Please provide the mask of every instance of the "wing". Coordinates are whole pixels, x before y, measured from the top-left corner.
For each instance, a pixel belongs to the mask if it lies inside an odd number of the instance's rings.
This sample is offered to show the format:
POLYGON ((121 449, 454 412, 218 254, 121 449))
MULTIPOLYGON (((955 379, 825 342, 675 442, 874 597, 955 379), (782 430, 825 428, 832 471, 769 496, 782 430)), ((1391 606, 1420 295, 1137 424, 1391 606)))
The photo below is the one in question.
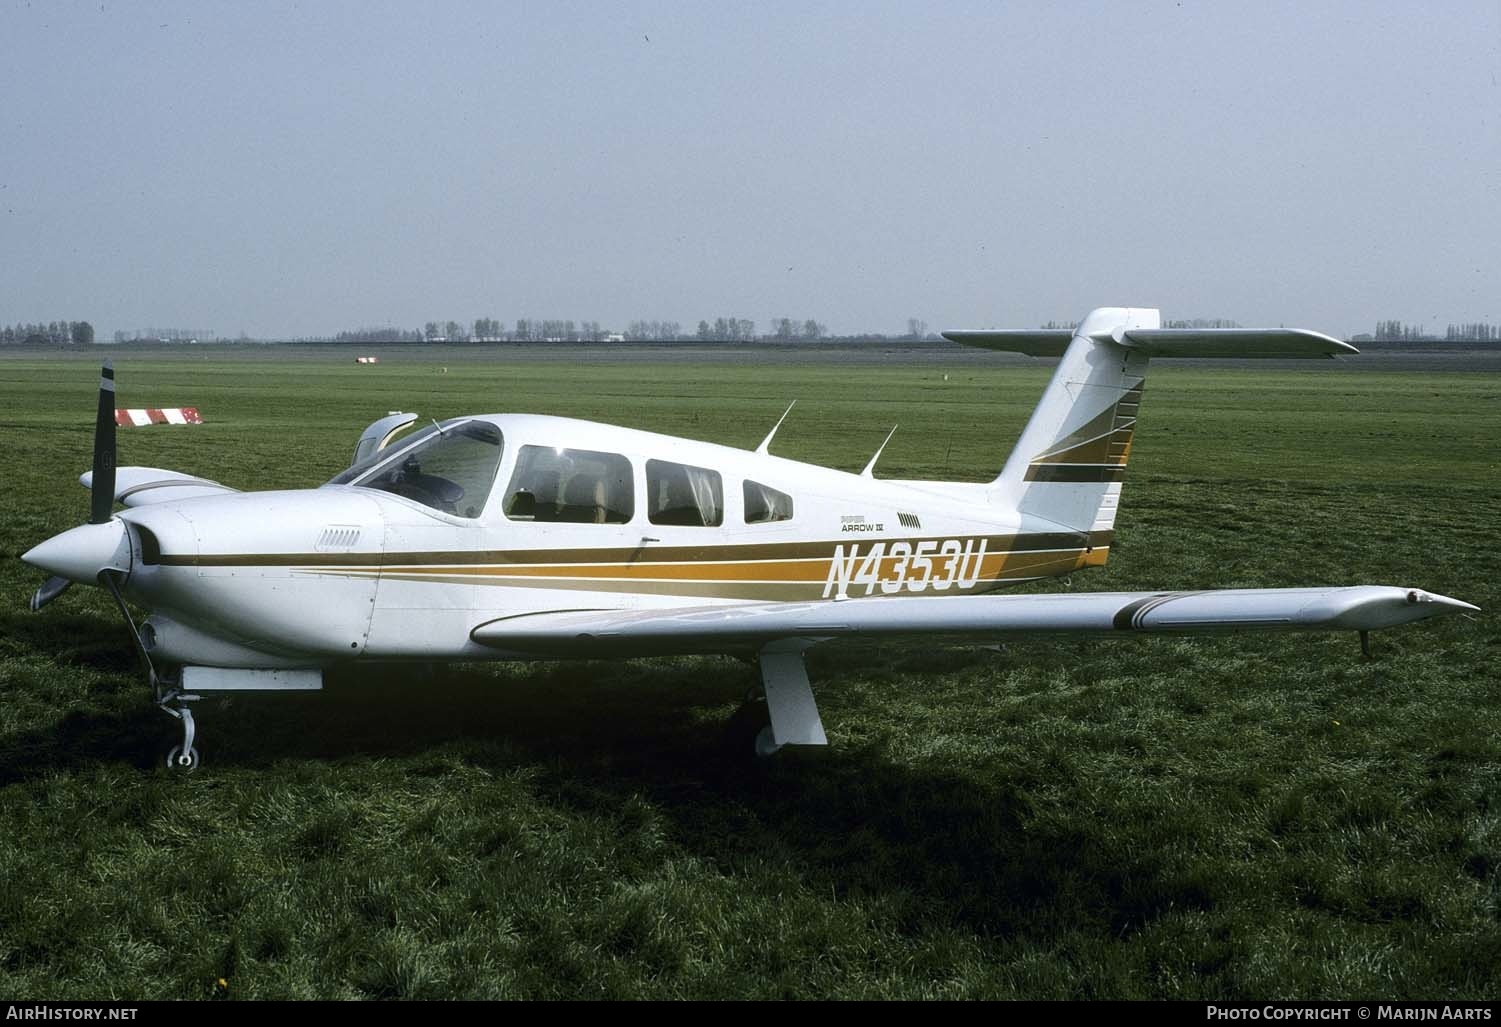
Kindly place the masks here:
MULTIPOLYGON (((173 500, 236 492, 237 490, 219 483, 174 471, 144 467, 119 467, 116 473, 114 502, 130 507, 142 506, 173 500)), ((86 488, 91 488, 93 475, 91 470, 80 476, 80 483, 86 488)))
POLYGON ((489 621, 472 630, 473 641, 499 649, 530 654, 589 656, 628 653, 727 652, 755 649, 772 642, 791 639, 814 641, 857 635, 959 635, 987 637, 1048 632, 1228 632, 1250 630, 1376 630, 1476 606, 1420 590, 1381 586, 1224 590, 1197 592, 1086 593, 952 598, 890 597, 809 603, 771 603, 645 611, 583 610, 521 615, 489 621))

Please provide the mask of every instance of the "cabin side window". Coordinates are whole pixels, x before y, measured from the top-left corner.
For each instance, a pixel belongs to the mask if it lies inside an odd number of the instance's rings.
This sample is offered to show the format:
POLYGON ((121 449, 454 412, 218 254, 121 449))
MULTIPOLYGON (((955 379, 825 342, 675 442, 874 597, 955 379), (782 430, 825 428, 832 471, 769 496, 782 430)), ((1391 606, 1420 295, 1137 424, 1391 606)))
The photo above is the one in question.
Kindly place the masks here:
POLYGON ((710 527, 723 524, 723 491, 721 474, 710 469, 657 460, 648 460, 646 465, 649 502, 648 515, 651 524, 710 527))
POLYGON ((565 523, 622 524, 630 521, 634 512, 633 474, 630 462, 620 454, 539 446, 523 446, 520 450, 503 506, 506 516, 512 520, 565 523))
POLYGON ((765 523, 790 520, 793 516, 793 501, 790 495, 760 483, 745 479, 743 486, 744 508, 745 523, 750 524, 765 523))

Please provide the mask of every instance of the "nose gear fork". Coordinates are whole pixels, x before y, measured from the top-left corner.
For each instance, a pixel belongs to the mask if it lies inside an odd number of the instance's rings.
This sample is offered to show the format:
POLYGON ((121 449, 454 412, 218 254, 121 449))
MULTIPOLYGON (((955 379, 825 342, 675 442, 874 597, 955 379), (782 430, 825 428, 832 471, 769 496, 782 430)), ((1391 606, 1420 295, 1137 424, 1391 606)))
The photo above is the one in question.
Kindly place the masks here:
POLYGON ((200 758, 194 743, 196 732, 195 720, 189 703, 199 700, 201 696, 171 688, 157 700, 157 704, 165 713, 181 721, 183 729, 183 741, 168 752, 165 763, 168 769, 184 772, 192 772, 199 766, 200 758))

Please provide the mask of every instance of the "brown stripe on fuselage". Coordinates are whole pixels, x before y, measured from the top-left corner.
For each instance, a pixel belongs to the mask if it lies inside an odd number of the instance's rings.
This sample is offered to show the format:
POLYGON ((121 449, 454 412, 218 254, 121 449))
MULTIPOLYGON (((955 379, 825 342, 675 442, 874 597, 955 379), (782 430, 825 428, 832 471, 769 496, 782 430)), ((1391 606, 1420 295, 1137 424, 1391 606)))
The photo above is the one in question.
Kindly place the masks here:
POLYGON ((409 574, 401 572, 389 576, 392 580, 442 584, 454 584, 611 593, 777 601, 807 601, 822 598, 823 582, 723 582, 701 581, 634 581, 587 579, 567 579, 466 576, 459 580, 444 574, 409 574))
MULTIPOLYGON (((666 595, 771 601, 807 601, 827 598, 825 580, 775 581, 673 579, 565 578, 527 576, 511 574, 419 572, 402 570, 381 572, 382 580, 424 583, 654 595, 666 595)), ((1051 560, 997 570, 967 586, 954 583, 942 589, 930 585, 915 592, 903 583, 885 579, 894 589, 887 593, 878 581, 874 586, 858 585, 847 589, 850 596, 913 595, 934 597, 980 593, 1067 572, 1085 565, 1082 549, 1071 554, 1054 554, 1051 560)), ((344 575, 350 572, 334 570, 310 570, 316 574, 344 575)))
POLYGON ((549 578, 601 578, 631 580, 671 579, 815 581, 822 583, 827 577, 829 560, 828 556, 798 561, 684 562, 674 563, 644 562, 620 564, 552 564, 473 565, 459 566, 443 565, 389 566, 382 568, 383 575, 442 574, 461 576, 534 577, 549 578))
MULTIPOLYGON (((300 574, 371 577, 400 582, 681 596, 770 601, 802 601, 827 599, 829 562, 824 562, 817 577, 808 576, 804 568, 786 563, 693 564, 616 567, 585 565, 543 567, 444 565, 374 568, 296 568, 300 574), (777 579, 765 574, 775 569, 795 571, 797 577, 777 579)), ((982 593, 1106 562, 1108 545, 1043 552, 989 553, 974 567, 969 566, 962 553, 933 557, 930 576, 915 574, 910 555, 883 556, 873 571, 875 582, 847 583, 847 593, 854 596, 917 595, 933 597, 982 593), (969 585, 948 580, 962 571, 969 585), (899 566, 905 562, 905 576, 898 581, 899 566), (950 565, 950 558, 962 561, 958 568, 950 565)))
MULTIPOLYGON (((447 566, 443 565, 387 566, 379 571, 383 575, 440 574, 458 576, 573 578, 596 578, 630 580, 781 581, 808 581, 823 584, 828 578, 831 555, 798 561, 682 562, 677 563, 649 562, 622 564, 489 565, 447 566)), ((1083 549, 1076 544, 1069 549, 987 553, 976 569, 967 569, 968 576, 992 577, 1015 564, 1053 563, 1061 556, 1073 560, 1083 549)), ((978 554, 971 553, 928 553, 924 557, 931 567, 930 578, 948 577, 953 560, 968 565, 978 554)), ((902 565, 912 568, 914 553, 891 554, 889 548, 872 569, 880 579, 895 577, 902 565)))
POLYGON ((314 553, 161 555, 161 566, 228 567, 345 567, 358 568, 499 565, 650 563, 679 563, 832 559, 836 546, 867 546, 875 542, 906 542, 915 550, 923 541, 940 545, 946 541, 979 543, 983 538, 990 553, 1077 548, 1081 543, 1096 548, 1110 545, 1112 530, 1087 533, 1061 532, 996 535, 913 536, 854 536, 809 542, 673 546, 643 545, 635 547, 361 553, 314 553))

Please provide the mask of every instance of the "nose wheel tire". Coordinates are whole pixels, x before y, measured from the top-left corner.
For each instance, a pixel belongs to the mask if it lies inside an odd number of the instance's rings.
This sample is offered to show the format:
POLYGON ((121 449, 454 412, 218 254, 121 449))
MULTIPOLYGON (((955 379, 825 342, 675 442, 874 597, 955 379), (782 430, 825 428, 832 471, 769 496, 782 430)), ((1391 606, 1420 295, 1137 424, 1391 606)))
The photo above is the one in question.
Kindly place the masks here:
POLYGON ((200 762, 198 751, 194 745, 196 734, 196 724, 189 703, 198 700, 201 696, 184 693, 174 688, 158 700, 158 705, 167 713, 180 721, 183 729, 182 742, 170 750, 165 761, 168 769, 180 773, 190 773, 198 768, 200 762))
POLYGON ((191 773, 198 768, 200 761, 198 750, 194 747, 189 747, 185 750, 181 745, 172 748, 167 755, 165 763, 168 769, 182 773, 191 773))

